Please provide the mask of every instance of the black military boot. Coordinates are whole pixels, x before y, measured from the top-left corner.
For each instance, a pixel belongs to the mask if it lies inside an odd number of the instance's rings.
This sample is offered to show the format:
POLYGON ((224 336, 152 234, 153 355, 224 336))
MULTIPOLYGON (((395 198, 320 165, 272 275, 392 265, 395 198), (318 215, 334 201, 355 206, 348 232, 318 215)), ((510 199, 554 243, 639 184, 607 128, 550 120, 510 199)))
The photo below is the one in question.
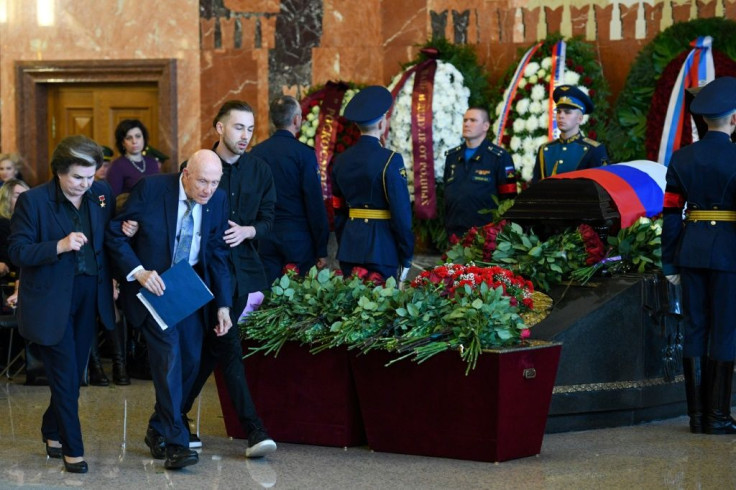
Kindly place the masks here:
POLYGON ((109 381, 104 372, 100 359, 97 346, 97 340, 96 336, 93 340, 89 358, 88 366, 89 384, 93 386, 109 386, 109 381))
POLYGON ((685 382, 686 393, 688 414, 690 418, 690 433, 703 433, 703 396, 704 392, 703 379, 703 372, 706 367, 704 362, 706 358, 691 358, 687 357, 683 359, 683 367, 685 382))
POLYGON ((119 321, 113 330, 108 333, 111 340, 112 350, 113 380, 115 384, 124 386, 131 384, 130 378, 127 373, 126 366, 126 327, 125 322, 119 321))
POLYGON ((705 411, 703 430, 706 434, 736 434, 736 422, 730 417, 732 384, 734 365, 734 361, 720 361, 708 359, 707 363, 705 411))

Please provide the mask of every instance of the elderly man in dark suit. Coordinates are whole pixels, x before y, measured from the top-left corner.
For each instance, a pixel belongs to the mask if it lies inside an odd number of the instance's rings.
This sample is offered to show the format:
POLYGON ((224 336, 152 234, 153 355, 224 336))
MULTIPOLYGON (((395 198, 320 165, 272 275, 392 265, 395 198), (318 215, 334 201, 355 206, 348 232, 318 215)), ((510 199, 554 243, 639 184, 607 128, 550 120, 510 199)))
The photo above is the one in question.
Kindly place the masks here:
POLYGON ((124 207, 108 228, 108 247, 121 276, 126 277, 121 289, 123 308, 129 322, 135 327, 141 328, 147 342, 156 398, 155 412, 150 419, 145 441, 155 459, 165 459, 165 468, 180 468, 199 462, 197 453, 189 449, 189 432, 182 419, 182 399, 190 390, 198 371, 204 330, 216 321, 206 308, 199 310, 174 326, 162 330, 135 295, 142 286, 156 295, 165 294, 166 285, 159 275, 180 260, 188 260, 214 294, 217 310, 216 335, 224 335, 232 326, 229 309, 232 297, 231 281, 227 263, 228 249, 223 237, 227 228, 227 204, 225 194, 217 188, 222 175, 222 167, 216 154, 209 150, 201 150, 193 154, 182 173, 153 176, 141 180, 133 189, 124 207), (126 219, 138 222, 137 234, 130 240, 122 230, 121 225, 126 219))
POLYGON ((63 139, 52 155, 51 168, 54 176, 51 181, 20 195, 12 218, 9 251, 10 258, 20 269, 22 277, 18 300, 19 330, 23 337, 38 344, 52 394, 50 405, 43 416, 42 433, 48 457, 63 458, 67 472, 84 473, 89 469, 83 458, 84 450, 78 413, 79 388, 95 333, 97 316, 108 330, 114 328, 112 281, 106 256, 103 250, 105 231, 114 211, 114 199, 107 183, 94 182, 94 174, 103 162, 102 150, 95 142, 83 136, 74 136, 63 139))

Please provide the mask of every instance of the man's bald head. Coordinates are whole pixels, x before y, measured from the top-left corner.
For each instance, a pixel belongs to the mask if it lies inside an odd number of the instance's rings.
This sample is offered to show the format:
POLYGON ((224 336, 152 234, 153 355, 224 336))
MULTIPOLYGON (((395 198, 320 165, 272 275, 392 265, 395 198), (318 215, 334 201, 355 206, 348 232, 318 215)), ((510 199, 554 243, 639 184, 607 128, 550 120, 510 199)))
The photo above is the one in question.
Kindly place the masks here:
POLYGON ((195 200, 198 204, 206 204, 213 195, 219 184, 222 174, 222 165, 219 157, 214 151, 203 149, 195 152, 189 159, 187 165, 182 171, 182 181, 185 192, 188 198, 195 200))

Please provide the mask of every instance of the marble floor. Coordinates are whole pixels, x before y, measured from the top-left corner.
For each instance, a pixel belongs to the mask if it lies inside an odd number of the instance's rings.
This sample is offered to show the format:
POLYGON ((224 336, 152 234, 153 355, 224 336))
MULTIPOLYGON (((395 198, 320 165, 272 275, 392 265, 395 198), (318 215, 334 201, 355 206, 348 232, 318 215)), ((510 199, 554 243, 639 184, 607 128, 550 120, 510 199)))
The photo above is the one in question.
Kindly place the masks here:
POLYGON ((204 444, 198 464, 179 471, 165 471, 161 461, 152 459, 143 439, 147 419, 154 400, 151 382, 134 380, 130 387, 82 387, 80 412, 90 473, 79 475, 64 472, 60 460, 46 459, 39 431, 41 416, 48 402, 48 387, 23 386, 22 374, 17 380, 0 380, 0 488, 97 488, 134 489, 151 488, 209 489, 306 488, 335 489, 393 489, 398 488, 445 489, 498 488, 549 489, 636 488, 709 489, 736 488, 736 437, 692 435, 687 432, 685 417, 631 427, 547 435, 539 456, 495 464, 374 452, 366 447, 336 448, 280 443, 277 452, 261 460, 245 460, 245 442, 227 438, 213 378, 206 386, 202 396, 200 430, 204 444))

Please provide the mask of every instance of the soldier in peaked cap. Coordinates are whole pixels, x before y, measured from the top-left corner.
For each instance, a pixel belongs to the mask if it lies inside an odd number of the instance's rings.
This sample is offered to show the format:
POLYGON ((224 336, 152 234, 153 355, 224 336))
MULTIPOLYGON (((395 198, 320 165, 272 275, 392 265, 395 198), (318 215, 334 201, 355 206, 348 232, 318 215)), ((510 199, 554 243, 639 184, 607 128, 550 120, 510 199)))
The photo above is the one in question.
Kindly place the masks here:
POLYGON ((515 171, 513 161, 507 151, 488 140, 487 135, 491 122, 486 108, 472 107, 465 112, 463 119, 463 144, 446 152, 444 175, 445 197, 445 226, 448 238, 455 234, 458 238, 474 226, 481 226, 491 221, 491 216, 479 211, 497 208, 492 196, 511 197, 516 194, 515 171))
POLYGON ((414 238, 411 227, 411 205, 407 185, 406 172, 401 154, 382 147, 380 140, 385 131, 387 123, 386 113, 394 102, 390 92, 382 86, 370 86, 361 90, 347 105, 344 116, 358 125, 361 135, 357 143, 337 157, 332 174, 335 214, 335 224, 339 247, 337 257, 344 275, 350 275, 354 267, 362 267, 372 272, 380 273, 384 279, 391 277, 405 279, 413 257, 414 238), (397 272, 400 265, 403 269, 401 273, 397 272))
POLYGON ((732 297, 736 284, 736 148, 729 139, 736 128, 736 78, 724 77, 712 81, 699 92, 690 106, 691 113, 702 116, 709 129, 701 140, 673 152, 667 172, 663 214, 662 255, 663 271, 670 283, 682 285, 684 312, 687 318, 683 346, 683 362, 690 429, 692 433, 736 434, 736 424, 730 415, 732 379, 736 354, 736 305, 732 297))
POLYGON ((556 119, 560 133, 560 138, 544 144, 539 148, 534 169, 533 182, 556 174, 608 165, 609 159, 604 145, 590 138, 585 137, 580 130, 584 115, 592 113, 594 109, 593 103, 589 96, 577 87, 569 85, 563 85, 556 88, 553 93, 553 98, 556 104, 556 119))

